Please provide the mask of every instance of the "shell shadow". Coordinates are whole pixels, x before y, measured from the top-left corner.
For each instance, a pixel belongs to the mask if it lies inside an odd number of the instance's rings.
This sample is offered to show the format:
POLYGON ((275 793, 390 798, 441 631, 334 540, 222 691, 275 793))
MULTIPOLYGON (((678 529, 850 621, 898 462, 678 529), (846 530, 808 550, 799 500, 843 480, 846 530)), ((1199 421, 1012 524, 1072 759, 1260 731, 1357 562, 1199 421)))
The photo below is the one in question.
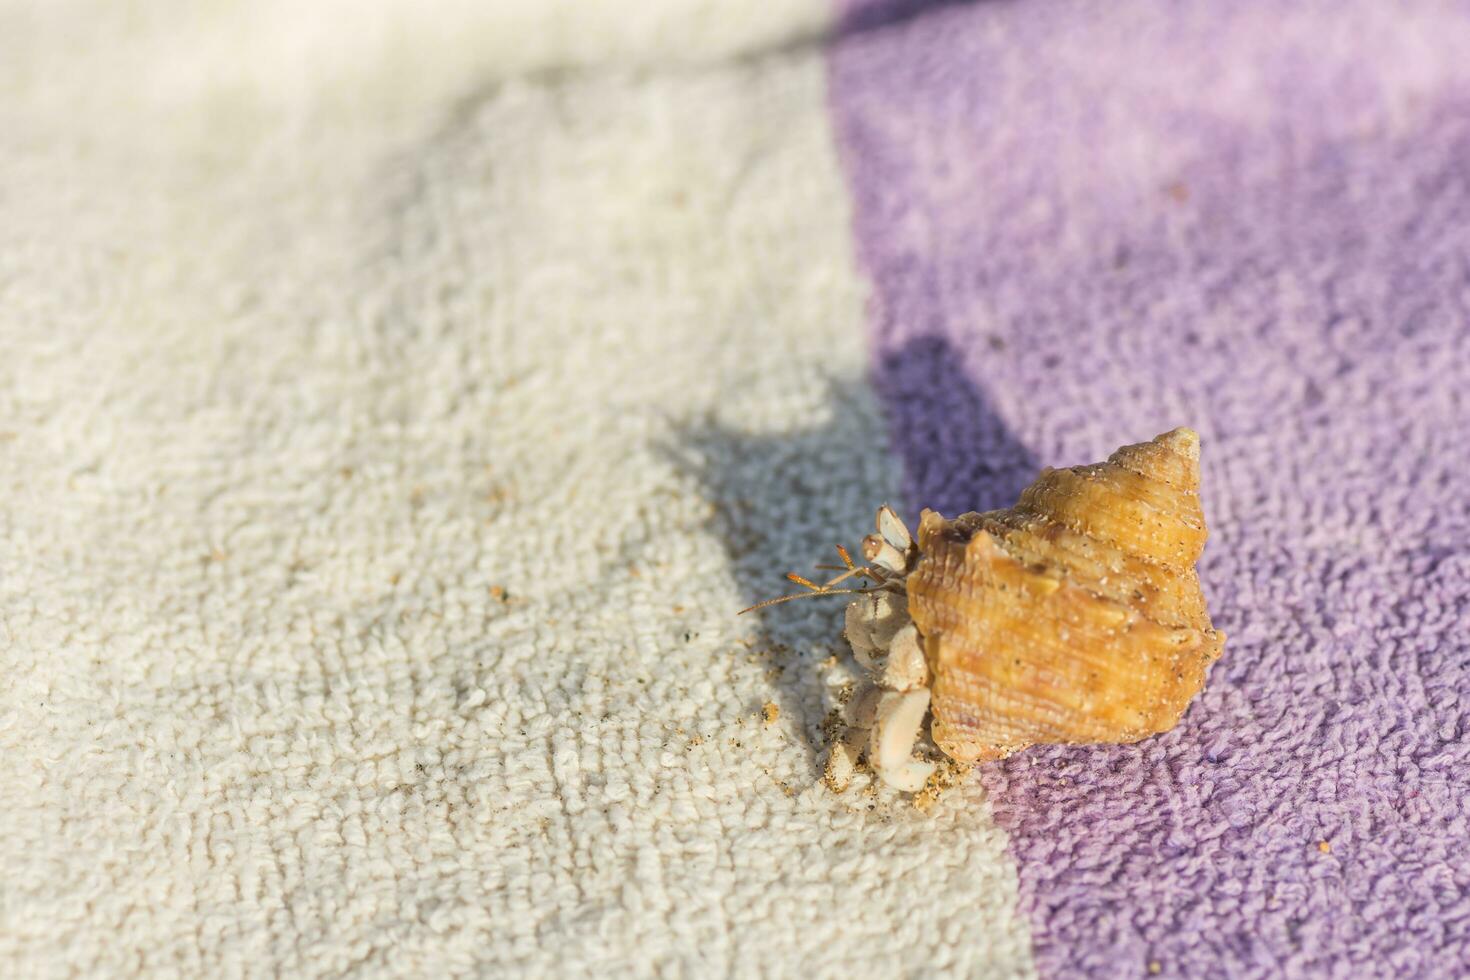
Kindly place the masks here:
POLYGON ((838 33, 843 36, 903 25, 937 10, 954 7, 971 6, 980 0, 857 0, 846 4, 838 25, 838 33))
MULTIPOLYGON (((834 573, 813 570, 813 564, 836 562, 835 542, 852 548, 872 525, 874 511, 894 482, 884 474, 892 465, 881 455, 883 424, 875 399, 861 382, 831 380, 823 397, 827 404, 810 416, 820 420, 811 427, 777 432, 749 432, 711 420, 677 428, 663 453, 678 472, 696 482, 700 495, 712 505, 705 529, 720 545, 740 599, 727 612, 733 622, 741 607, 799 590, 783 576, 791 570, 814 578, 834 573)), ((841 661, 847 649, 841 635, 844 605, 839 596, 784 604, 744 614, 742 627, 752 654, 766 669, 771 687, 769 699, 778 706, 783 724, 805 748, 808 771, 793 774, 798 781, 819 779, 822 762, 823 722, 837 703, 838 692, 819 665, 834 653, 841 661)))
MULTIPOLYGON (((679 428, 665 455, 680 472, 695 479, 713 508, 706 527, 720 543, 745 606, 795 590, 782 576, 789 570, 815 576, 812 563, 835 561, 834 543, 844 543, 858 556, 858 541, 872 529, 875 510, 895 486, 894 458, 903 465, 903 494, 891 502, 914 525, 921 506, 952 512, 1008 505, 1035 472, 1032 454, 1021 444, 944 339, 926 336, 882 355, 869 380, 829 381, 819 425, 775 434, 742 432, 712 421, 679 428)), ((819 778, 824 746, 823 723, 838 704, 839 687, 832 686, 817 665, 831 655, 851 663, 842 632, 844 600, 833 598, 782 604, 749 613, 756 623, 755 648, 770 656, 773 701, 805 734, 811 779, 819 778)))
POLYGON ((1032 451, 1019 439, 981 386, 973 379, 962 357, 945 337, 922 336, 880 356, 872 378, 889 422, 890 448, 903 461, 903 498, 909 506, 904 515, 913 516, 925 506, 951 517, 970 510, 981 511, 1011 506, 1036 474, 1039 465, 1032 451))

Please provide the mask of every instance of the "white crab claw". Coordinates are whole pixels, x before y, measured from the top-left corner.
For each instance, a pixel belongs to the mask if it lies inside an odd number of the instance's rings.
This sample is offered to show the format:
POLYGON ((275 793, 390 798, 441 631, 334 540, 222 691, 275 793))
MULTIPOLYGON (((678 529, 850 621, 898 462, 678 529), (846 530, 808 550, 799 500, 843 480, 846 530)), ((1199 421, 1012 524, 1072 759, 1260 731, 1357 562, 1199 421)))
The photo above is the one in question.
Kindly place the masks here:
POLYGON ((913 543, 911 534, 904 523, 889 505, 885 504, 877 511, 876 529, 885 541, 906 556, 913 543))
POLYGON ((883 688, 894 691, 905 692, 928 686, 930 674, 917 627, 911 623, 897 632, 890 644, 881 682, 883 688))
POLYGON ((866 668, 873 670, 879 669, 878 661, 886 654, 893 637, 905 626, 911 622, 903 596, 885 592, 858 597, 848 605, 845 615, 845 632, 857 660, 866 668))
POLYGON ((930 702, 930 693, 927 687, 907 692, 885 692, 879 699, 869 752, 869 762, 883 781, 898 790, 911 793, 919 791, 936 768, 935 764, 912 759, 912 751, 930 702))
POLYGON ((871 596, 863 597, 869 601, 865 604, 867 608, 869 634, 872 645, 880 651, 886 650, 897 632, 911 621, 907 606, 906 596, 889 592, 883 592, 871 596))

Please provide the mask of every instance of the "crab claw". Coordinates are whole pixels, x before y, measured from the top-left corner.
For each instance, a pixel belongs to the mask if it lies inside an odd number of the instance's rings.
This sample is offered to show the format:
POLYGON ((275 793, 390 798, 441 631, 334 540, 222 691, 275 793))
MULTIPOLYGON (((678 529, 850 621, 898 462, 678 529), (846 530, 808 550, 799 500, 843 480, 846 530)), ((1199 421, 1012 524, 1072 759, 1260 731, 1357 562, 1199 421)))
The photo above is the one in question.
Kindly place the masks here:
POLYGON ((910 623, 897 632, 890 644, 880 683, 887 690, 905 692, 927 686, 931 678, 917 627, 910 623))
POLYGON ((884 592, 859 597, 849 604, 845 613, 845 632, 856 658, 866 668, 877 669, 877 662, 886 652, 895 635, 911 621, 902 597, 884 592))

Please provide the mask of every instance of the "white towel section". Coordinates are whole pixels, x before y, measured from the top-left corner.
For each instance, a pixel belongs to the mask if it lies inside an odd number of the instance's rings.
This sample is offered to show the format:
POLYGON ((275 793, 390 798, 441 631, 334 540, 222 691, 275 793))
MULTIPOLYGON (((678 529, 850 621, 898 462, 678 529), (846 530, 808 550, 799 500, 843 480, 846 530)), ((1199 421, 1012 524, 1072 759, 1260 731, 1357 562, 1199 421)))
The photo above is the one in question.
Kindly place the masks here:
POLYGON ((890 794, 834 796, 819 784, 818 728, 845 677, 841 600, 812 600, 737 619, 734 612, 861 535, 898 484, 875 403, 864 387, 866 332, 845 194, 828 130, 821 52, 794 44, 826 21, 826 3, 586 4, 113 4, 0 5, 0 952, 5 976, 648 975, 867 977, 918 967, 960 975, 1029 975, 1031 953, 1002 839, 974 785, 923 818, 890 794))

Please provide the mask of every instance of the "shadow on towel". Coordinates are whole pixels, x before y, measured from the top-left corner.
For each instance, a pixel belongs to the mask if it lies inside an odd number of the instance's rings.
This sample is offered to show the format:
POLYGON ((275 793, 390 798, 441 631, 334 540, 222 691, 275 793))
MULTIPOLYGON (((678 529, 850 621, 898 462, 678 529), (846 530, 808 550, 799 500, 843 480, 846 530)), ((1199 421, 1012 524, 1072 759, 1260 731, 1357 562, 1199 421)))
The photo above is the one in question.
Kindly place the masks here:
MULTIPOLYGON (((872 530, 875 510, 882 502, 885 463, 874 465, 873 454, 889 453, 904 464, 902 499, 891 501, 913 525, 922 506, 950 514, 1010 505, 1036 468, 1031 452, 1021 445, 945 340, 926 336, 882 356, 869 385, 857 381, 829 383, 830 410, 818 427, 777 434, 750 434, 711 423, 682 429, 667 455, 679 470, 696 478, 715 509, 708 528, 722 544, 745 605, 797 590, 781 576, 792 570, 813 578, 834 573, 811 571, 814 562, 836 562, 834 543, 844 543, 859 560, 858 542, 872 530), (880 404, 888 410, 886 439, 880 404)), ((815 666, 832 653, 845 660, 849 654, 841 636, 844 599, 834 598, 782 604, 747 614, 757 619, 757 648, 769 652, 774 668, 772 697, 784 717, 798 720, 807 737, 812 779, 820 776, 823 721, 838 702, 815 666)))
POLYGON ((1038 465, 1034 454, 1017 438, 983 389, 971 377, 947 338, 917 337, 896 350, 880 354, 872 379, 889 420, 889 448, 903 463, 903 516, 916 520, 920 509, 929 508, 951 517, 969 511, 982 511, 1012 506, 1023 489, 1035 478, 1038 465))

